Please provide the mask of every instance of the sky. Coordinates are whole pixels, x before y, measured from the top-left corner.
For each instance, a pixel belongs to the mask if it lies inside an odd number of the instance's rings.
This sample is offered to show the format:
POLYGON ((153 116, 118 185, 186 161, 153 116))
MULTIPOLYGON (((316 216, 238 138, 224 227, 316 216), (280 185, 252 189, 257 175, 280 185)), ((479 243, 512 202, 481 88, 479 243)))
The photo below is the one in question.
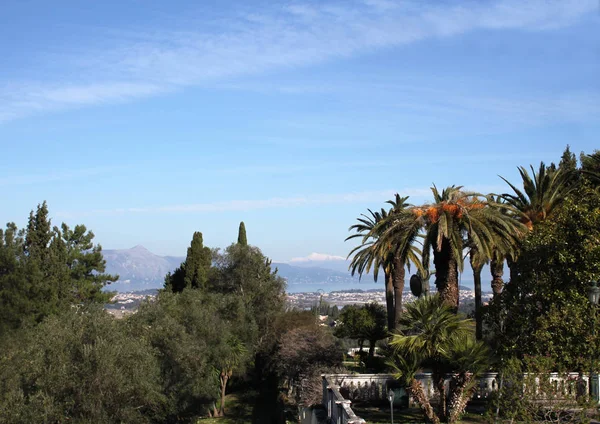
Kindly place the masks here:
POLYGON ((344 240, 357 217, 369 208, 379 209, 398 191, 416 205, 429 201, 432 183, 442 188, 454 184, 485 193, 508 191, 499 174, 518 183, 517 167, 558 161, 567 143, 576 154, 600 148, 600 16, 598 0, 394 1, 387 0, 303 1, 193 1, 107 0, 103 2, 3 0, 0 13, 0 187, 3 193, 0 221, 25 225, 30 210, 46 199, 54 223, 85 224, 105 249, 119 249, 142 245, 157 254, 183 256, 195 230, 203 232, 205 245, 222 248, 236 240, 239 221, 245 221, 249 242, 277 261, 345 257, 353 246, 344 240))

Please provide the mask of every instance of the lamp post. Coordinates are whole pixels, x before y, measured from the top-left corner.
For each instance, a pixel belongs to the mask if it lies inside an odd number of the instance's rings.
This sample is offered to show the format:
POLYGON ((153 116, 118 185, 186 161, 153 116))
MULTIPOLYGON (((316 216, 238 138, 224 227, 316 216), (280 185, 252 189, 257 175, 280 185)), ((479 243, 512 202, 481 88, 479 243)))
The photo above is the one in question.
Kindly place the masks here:
POLYGON ((390 403, 391 421, 392 424, 393 424, 393 403, 395 395, 394 391, 390 389, 388 390, 388 394, 387 396, 390 403))
MULTIPOLYGON (((592 342, 595 346, 596 330, 596 312, 597 306, 600 300, 600 287, 598 287, 598 283, 596 281, 592 281, 590 286, 588 290, 588 298, 593 308, 593 315, 592 342)), ((592 388, 592 379, 594 368, 593 363, 594 359, 594 355, 592 355, 590 367, 589 386, 589 390, 590 398, 598 401, 592 388)), ((594 349, 591 350, 594 351, 594 349)))

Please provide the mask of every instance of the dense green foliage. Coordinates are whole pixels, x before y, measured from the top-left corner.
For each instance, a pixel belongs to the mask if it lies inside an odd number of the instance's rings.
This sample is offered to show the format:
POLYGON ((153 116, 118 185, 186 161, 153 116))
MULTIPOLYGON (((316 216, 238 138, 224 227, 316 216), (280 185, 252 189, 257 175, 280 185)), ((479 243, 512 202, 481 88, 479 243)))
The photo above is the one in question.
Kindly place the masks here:
POLYGON ((489 325, 493 328, 492 338, 499 353, 504 357, 530 355, 551 355, 559 369, 581 370, 586 368, 592 353, 598 350, 598 339, 593 337, 594 312, 587 298, 589 283, 600 275, 600 198, 590 187, 581 187, 553 213, 552 218, 539 223, 523 242, 519 259, 510 267, 514 278, 506 285, 502 295, 495 300, 489 312, 489 325))
POLYGON ((93 243, 94 234, 81 225, 77 225, 72 229, 63 223, 60 228, 52 227, 45 201, 35 212, 31 212, 26 229, 19 230, 14 223, 7 224, 6 229, 0 231, 0 334, 8 330, 40 322, 45 317, 80 304, 103 303, 110 299, 110 293, 100 291, 105 285, 117 280, 118 276, 104 274, 105 265, 100 246, 93 243))
MULTIPOLYGON (((218 374, 229 365, 228 361, 236 355, 234 340, 245 340, 249 332, 245 331, 251 323, 240 302, 236 298, 219 296, 198 290, 185 289, 182 293, 174 294, 167 292, 162 292, 155 302, 143 305, 137 314, 128 320, 131 331, 149 342, 157 352, 160 359, 162 390, 167 399, 167 417, 173 422, 178 417, 192 416, 205 414, 218 397, 220 384, 218 374)), ((242 369, 250 359, 249 352, 245 352, 241 357, 237 358, 236 371, 242 369)))
MULTIPOLYGON (((140 312, 139 317, 154 317, 179 321, 184 327, 179 332, 190 336, 188 342, 182 341, 181 345, 197 351, 188 357, 181 354, 165 354, 164 357, 185 358, 184 363, 173 367, 183 370, 181 375, 171 376, 174 380, 173 396, 178 404, 171 407, 171 416, 184 413, 199 414, 212 403, 215 416, 225 414, 224 398, 228 383, 235 373, 251 365, 254 358, 269 347, 272 340, 274 322, 284 309, 284 281, 271 268, 271 263, 258 248, 245 243, 245 228, 242 222, 237 243, 232 244, 222 252, 204 246, 201 233, 195 232, 185 260, 173 274, 168 274, 165 279, 165 289, 154 305, 148 305, 140 312), (191 359, 202 353, 207 363, 198 369, 200 362, 190 364, 191 359), (201 374, 185 371, 185 363, 201 374), (217 394, 220 399, 220 408, 213 407, 217 394), (184 302, 192 302, 185 307, 184 302), (211 385, 209 376, 213 376, 211 385), (195 339, 195 345, 190 344, 195 339)), ((172 339, 171 335, 162 335, 157 340, 172 339)), ((164 365, 169 369, 173 369, 172 365, 164 365)))
POLYGON ((17 424, 66 422, 81 423, 119 422, 138 423, 163 422, 166 400, 160 382, 159 361, 154 351, 144 338, 131 333, 124 322, 117 321, 97 307, 65 312, 48 318, 34 329, 26 330, 5 341, 0 359, 0 422, 17 424))
POLYGON ((20 232, 12 223, 0 235, 0 291, 3 344, 10 347, 3 350, 0 357, 0 422, 128 422, 137 423, 191 422, 195 417, 226 414, 225 396, 229 381, 258 378, 253 384, 260 386, 262 377, 252 376, 257 373, 279 377, 277 368, 259 359, 269 353, 276 353, 274 342, 278 338, 275 323, 284 312, 284 281, 271 270, 271 262, 255 247, 240 243, 233 244, 222 252, 204 246, 201 232, 194 233, 186 259, 176 271, 165 278, 165 288, 154 301, 143 304, 134 316, 121 321, 113 319, 95 304, 107 301, 110 294, 99 291, 105 283, 118 278, 102 274, 104 263, 100 248, 92 243, 93 235, 84 226, 52 228, 45 203, 31 214, 28 227, 20 232))

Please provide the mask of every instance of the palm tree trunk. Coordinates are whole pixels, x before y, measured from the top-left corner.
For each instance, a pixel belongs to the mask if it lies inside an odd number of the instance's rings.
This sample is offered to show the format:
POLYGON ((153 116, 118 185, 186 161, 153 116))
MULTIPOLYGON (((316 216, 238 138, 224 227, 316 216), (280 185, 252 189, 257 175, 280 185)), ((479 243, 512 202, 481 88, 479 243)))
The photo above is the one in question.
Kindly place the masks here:
POLYGON ((477 340, 482 340, 482 316, 481 312, 482 304, 481 273, 483 266, 482 264, 477 262, 476 257, 476 253, 471 249, 470 257, 470 261, 473 272, 474 283, 475 299, 475 310, 476 332, 476 336, 477 340))
POLYGON ((446 421, 447 415, 447 398, 444 375, 434 372, 433 375, 434 381, 437 381, 436 386, 438 393, 439 398, 438 411, 438 415, 441 420, 446 421))
POLYGON ((403 263, 402 258, 398 253, 394 257, 394 262, 392 270, 394 292, 395 316, 394 329, 396 328, 400 318, 402 314, 402 298, 404 289, 405 281, 405 274, 404 261, 403 263))
POLYGON ((220 376, 221 388, 221 401, 219 413, 219 416, 224 416, 224 407, 226 390, 226 386, 228 381, 228 377, 227 373, 222 373, 221 378, 220 376))
POLYGON ((408 389, 409 393, 415 402, 420 405, 422 409, 425 413, 428 419, 434 424, 439 424, 440 420, 434 411, 432 407, 421 383, 413 377, 410 382, 408 389))
POLYGON ((394 289, 393 282, 392 273, 386 270, 385 275, 385 285, 386 307, 387 311, 388 331, 393 332, 395 329, 395 321, 394 298, 394 289))
POLYGON ((501 294, 504 286, 503 276, 504 270, 504 258, 501 254, 495 253, 490 265, 490 271, 492 276, 492 280, 491 284, 493 292, 495 298, 501 294))
POLYGON ((453 423, 458 422, 459 418, 466 408, 467 403, 473 394, 475 387, 473 383, 473 375, 469 373, 461 373, 458 379, 456 391, 452 394, 451 406, 452 410, 447 423, 453 423))
POLYGON ((458 312, 459 298, 458 275, 458 265, 457 260, 453 257, 449 242, 445 237, 442 242, 442 247, 439 251, 434 247, 434 264, 436 271, 436 279, 435 283, 442 301, 452 308, 456 312, 458 312))

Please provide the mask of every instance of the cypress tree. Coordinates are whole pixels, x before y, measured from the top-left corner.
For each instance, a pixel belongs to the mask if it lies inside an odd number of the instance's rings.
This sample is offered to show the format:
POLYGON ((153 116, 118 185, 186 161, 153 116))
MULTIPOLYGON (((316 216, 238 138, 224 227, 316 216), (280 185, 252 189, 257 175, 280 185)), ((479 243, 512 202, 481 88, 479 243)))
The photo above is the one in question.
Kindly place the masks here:
POLYGON ((208 273, 211 266, 211 256, 212 256, 210 248, 203 246, 203 236, 201 232, 195 232, 190 246, 188 250, 184 268, 185 272, 185 286, 195 288, 205 288, 208 280, 208 273))
POLYGON ((574 173, 577 169, 577 159, 575 155, 570 151, 570 147, 568 144, 561 157, 561 161, 559 163, 559 169, 565 172, 570 172, 574 173))
POLYGON ((181 292, 186 288, 206 288, 212 263, 212 253, 210 248, 203 246, 203 236, 201 232, 195 232, 193 236, 191 244, 187 251, 186 260, 172 273, 166 274, 164 288, 175 293, 181 292))
POLYGON ((248 245, 246 233, 245 225, 243 221, 241 221, 239 226, 238 237, 238 244, 242 246, 246 246, 248 245))

